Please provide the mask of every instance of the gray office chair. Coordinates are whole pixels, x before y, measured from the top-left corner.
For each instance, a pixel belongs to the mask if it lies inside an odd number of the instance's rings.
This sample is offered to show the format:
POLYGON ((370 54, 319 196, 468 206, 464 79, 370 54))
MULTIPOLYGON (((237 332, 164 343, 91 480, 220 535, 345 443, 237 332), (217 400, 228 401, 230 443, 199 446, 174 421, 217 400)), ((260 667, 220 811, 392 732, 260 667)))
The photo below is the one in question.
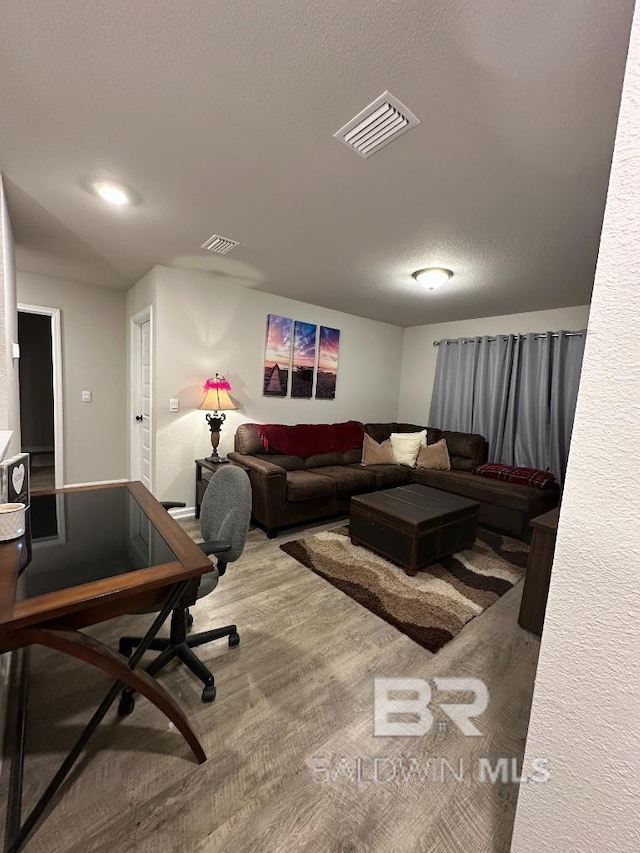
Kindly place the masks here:
MULTIPOLYGON (((200 524, 204 542, 199 545, 205 554, 217 557, 216 569, 202 576, 197 593, 198 600, 211 593, 217 585, 219 577, 224 575, 228 564, 239 559, 244 549, 250 522, 252 501, 250 481, 244 470, 234 465, 227 465, 216 472, 206 489, 201 505, 200 524)), ((192 650, 197 647, 223 637, 228 637, 229 646, 237 646, 241 641, 235 624, 188 636, 193 619, 186 606, 181 605, 172 612, 169 638, 154 638, 149 649, 162 652, 147 668, 148 674, 155 675, 174 658, 179 658, 204 684, 202 702, 214 702, 216 692, 214 677, 192 650)), ((132 712, 134 705, 134 693, 128 687, 122 691, 118 712, 123 716, 132 712)), ((120 639, 119 652, 128 657, 143 638, 125 636, 120 639)), ((181 507, 184 503, 166 502, 165 508, 181 507)))

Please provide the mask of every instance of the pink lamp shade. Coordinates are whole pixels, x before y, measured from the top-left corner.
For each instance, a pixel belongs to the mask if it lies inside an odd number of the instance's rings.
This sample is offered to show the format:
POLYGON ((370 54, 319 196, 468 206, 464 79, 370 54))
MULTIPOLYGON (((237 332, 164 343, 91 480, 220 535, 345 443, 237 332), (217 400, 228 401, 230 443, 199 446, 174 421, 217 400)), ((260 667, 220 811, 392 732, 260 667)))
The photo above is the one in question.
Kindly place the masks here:
POLYGON ((205 395, 201 403, 197 408, 200 410, 211 411, 221 411, 234 410, 239 407, 230 397, 229 392, 231 389, 230 383, 222 376, 216 374, 214 379, 207 379, 204 385, 205 395))

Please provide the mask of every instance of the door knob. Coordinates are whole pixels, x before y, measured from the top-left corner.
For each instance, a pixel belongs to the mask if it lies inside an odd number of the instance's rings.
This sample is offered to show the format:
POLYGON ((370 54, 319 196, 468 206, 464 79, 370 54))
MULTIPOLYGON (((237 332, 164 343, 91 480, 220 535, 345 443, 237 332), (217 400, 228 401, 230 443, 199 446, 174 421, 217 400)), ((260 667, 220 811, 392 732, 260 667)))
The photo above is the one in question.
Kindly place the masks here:
POLYGON ((136 419, 135 417, 136 422, 142 422, 143 420, 143 416, 141 415, 136 415, 136 419))

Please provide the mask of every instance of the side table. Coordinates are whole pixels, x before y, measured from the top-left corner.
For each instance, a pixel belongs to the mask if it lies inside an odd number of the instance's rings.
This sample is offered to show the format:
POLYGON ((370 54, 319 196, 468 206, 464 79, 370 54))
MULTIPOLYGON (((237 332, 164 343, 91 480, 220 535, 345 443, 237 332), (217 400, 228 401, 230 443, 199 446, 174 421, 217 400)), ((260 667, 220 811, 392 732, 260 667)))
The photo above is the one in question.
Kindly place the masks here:
POLYGON ((533 519, 530 523, 533 530, 533 534, 518 621, 520 626, 540 636, 542 632, 556 542, 557 529, 560 509, 556 508, 533 519))
POLYGON ((228 459, 222 459, 215 461, 205 458, 205 459, 195 459, 196 473, 195 471, 196 493, 195 517, 199 519, 201 505, 204 494, 211 478, 219 469, 225 465, 230 464, 228 459))

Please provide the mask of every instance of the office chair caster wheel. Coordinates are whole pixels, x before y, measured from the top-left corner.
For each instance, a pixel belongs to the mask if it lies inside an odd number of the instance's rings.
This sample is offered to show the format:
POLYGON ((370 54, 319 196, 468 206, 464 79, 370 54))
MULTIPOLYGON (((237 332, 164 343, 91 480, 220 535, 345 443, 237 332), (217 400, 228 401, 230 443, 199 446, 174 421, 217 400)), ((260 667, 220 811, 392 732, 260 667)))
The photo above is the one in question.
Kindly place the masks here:
POLYGON ((118 716, 122 717, 130 715, 133 711, 135 706, 135 701, 134 697, 130 692, 125 690, 121 695, 118 707, 118 716))
POLYGON ((216 696, 216 690, 215 685, 206 685, 203 690, 202 695, 202 701, 205 703, 211 703, 215 700, 216 696))
POLYGON ((234 647, 239 645, 240 641, 239 633, 235 632, 231 634, 230 633, 228 641, 229 647, 234 647))
POLYGON ((187 610, 186 621, 186 625, 188 631, 192 628, 194 622, 194 618, 192 614, 188 611, 187 610))
POLYGON ((125 642, 121 639, 119 643, 119 653, 125 657, 128 658, 132 655, 133 648, 129 643, 125 642))

